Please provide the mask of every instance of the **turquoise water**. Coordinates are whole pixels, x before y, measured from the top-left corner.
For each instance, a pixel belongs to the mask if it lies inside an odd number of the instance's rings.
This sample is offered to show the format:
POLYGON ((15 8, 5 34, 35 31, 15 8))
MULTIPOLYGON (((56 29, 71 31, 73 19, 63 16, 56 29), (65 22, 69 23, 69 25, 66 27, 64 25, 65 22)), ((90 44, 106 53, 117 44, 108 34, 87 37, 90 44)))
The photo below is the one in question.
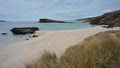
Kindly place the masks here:
POLYGON ((15 41, 24 40, 28 38, 30 37, 27 35, 15 35, 10 32, 10 28, 11 29, 15 27, 37 27, 41 29, 39 30, 63 30, 78 29, 87 28, 91 27, 91 25, 87 23, 83 23, 81 20, 80 22, 74 21, 74 23, 45 23, 31 22, 0 22, 0 33, 4 33, 4 32, 8 34, 6 35, 0 35, 0 45, 2 45, 6 43, 9 43, 14 41, 15 43, 15 41))

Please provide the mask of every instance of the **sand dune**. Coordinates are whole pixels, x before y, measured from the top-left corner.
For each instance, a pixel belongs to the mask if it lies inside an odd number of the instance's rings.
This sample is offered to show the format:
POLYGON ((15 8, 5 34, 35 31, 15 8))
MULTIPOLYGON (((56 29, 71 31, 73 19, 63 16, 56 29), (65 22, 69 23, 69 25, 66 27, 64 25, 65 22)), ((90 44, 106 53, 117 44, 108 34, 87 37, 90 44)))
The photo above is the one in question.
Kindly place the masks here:
POLYGON ((82 29, 71 30, 67 30, 51 31, 39 31, 36 33, 40 36, 37 38, 33 38, 29 40, 26 40, 18 42, 8 45, 0 46, 0 68, 24 68, 24 64, 27 63, 31 62, 32 61, 38 59, 36 58, 40 56, 45 52, 43 51, 55 52, 57 56, 59 56, 65 52, 66 48, 67 48, 74 45, 75 44, 80 43, 83 39, 87 37, 95 34, 101 32, 109 30, 117 30, 120 28, 113 28, 109 29, 103 28, 99 26, 95 27, 82 29))

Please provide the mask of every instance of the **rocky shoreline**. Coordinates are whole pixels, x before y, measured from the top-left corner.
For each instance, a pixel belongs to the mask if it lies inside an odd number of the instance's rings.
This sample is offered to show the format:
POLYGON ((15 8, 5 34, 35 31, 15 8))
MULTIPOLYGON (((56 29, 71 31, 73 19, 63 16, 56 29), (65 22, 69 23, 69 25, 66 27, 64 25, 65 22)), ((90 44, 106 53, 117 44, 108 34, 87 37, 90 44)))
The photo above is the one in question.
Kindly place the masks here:
POLYGON ((81 19, 77 19, 77 21, 79 21, 84 20, 82 21, 87 22, 93 25, 108 25, 107 28, 118 27, 120 27, 120 10, 116 10, 118 11, 109 12, 104 14, 100 16, 87 18, 81 19))

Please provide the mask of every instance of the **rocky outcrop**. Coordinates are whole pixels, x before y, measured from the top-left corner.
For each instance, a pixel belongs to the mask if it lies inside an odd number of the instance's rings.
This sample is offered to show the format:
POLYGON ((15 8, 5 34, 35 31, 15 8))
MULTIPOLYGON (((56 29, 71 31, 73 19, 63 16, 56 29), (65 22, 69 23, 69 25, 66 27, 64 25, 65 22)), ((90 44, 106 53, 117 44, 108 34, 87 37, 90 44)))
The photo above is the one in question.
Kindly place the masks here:
POLYGON ((51 19, 43 18, 38 21, 41 23, 66 23, 68 22, 62 21, 55 20, 51 19))
POLYGON ((110 12, 106 13, 100 16, 88 18, 82 19, 77 19, 80 20, 85 20, 83 21, 88 22, 93 25, 108 25, 109 28, 109 26, 112 27, 120 27, 120 10, 116 10, 118 11, 110 12))
POLYGON ((38 37, 38 35, 34 35, 31 37, 38 37))
POLYGON ((13 28, 9 31, 12 31, 13 34, 31 34, 36 33, 34 32, 39 30, 39 28, 35 27, 24 27, 22 28, 13 28))
POLYGON ((4 20, 0 20, 0 22, 7 22, 4 20))
POLYGON ((7 33, 1 33, 1 35, 7 35, 7 33))
POLYGON ((120 27, 120 23, 115 23, 114 26, 116 27, 120 27))

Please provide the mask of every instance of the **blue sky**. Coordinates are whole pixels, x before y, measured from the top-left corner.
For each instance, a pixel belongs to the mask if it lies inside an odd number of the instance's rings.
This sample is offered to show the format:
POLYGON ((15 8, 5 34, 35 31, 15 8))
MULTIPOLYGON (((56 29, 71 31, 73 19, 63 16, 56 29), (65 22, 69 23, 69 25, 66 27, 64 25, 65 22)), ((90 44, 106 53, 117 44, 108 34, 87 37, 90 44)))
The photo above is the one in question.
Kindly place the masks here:
POLYGON ((0 20, 17 21, 36 21, 40 19, 38 18, 49 18, 53 19, 68 20, 72 20, 76 19, 83 18, 87 17, 100 15, 106 12, 112 11, 120 9, 120 0, 0 0, 0 20))

